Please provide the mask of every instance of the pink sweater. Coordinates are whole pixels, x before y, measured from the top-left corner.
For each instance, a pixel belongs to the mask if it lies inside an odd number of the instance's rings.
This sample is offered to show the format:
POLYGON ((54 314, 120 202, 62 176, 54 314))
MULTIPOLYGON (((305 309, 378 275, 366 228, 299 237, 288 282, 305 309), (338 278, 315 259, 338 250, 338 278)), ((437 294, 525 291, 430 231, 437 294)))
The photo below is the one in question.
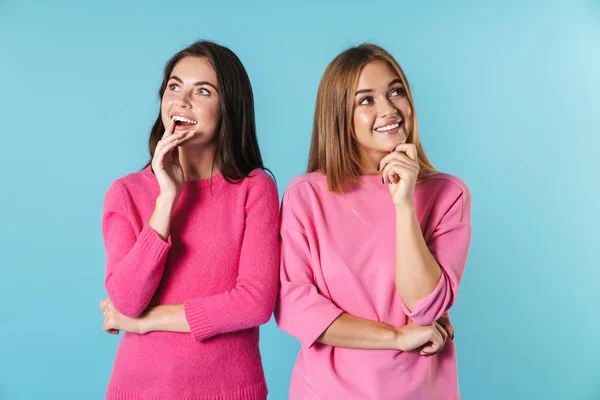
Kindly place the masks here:
POLYGON ((209 179, 187 182, 172 216, 171 233, 167 243, 148 225, 160 189, 150 167, 115 181, 106 195, 102 222, 107 258, 105 288, 115 307, 126 316, 136 317, 151 305, 184 303, 186 317, 192 333, 152 332, 144 335, 125 333, 119 345, 107 391, 107 399, 134 400, 246 400, 265 399, 267 391, 259 350, 259 326, 270 319, 276 300, 279 253, 278 244, 278 195, 274 181, 263 170, 257 170, 239 184, 230 184, 220 174, 212 178, 212 186, 209 179))
POLYGON ((468 189, 461 180, 446 174, 437 174, 415 189, 415 208, 428 246, 444 272, 434 292, 418 302, 413 312, 409 311, 397 293, 395 287, 395 213, 388 187, 381 183, 381 176, 363 176, 361 187, 344 195, 335 195, 327 190, 326 178, 319 172, 297 177, 289 186, 284 196, 282 209, 280 293, 275 315, 280 328, 298 338, 302 345, 292 376, 289 399, 395 399, 459 399, 456 356, 454 342, 449 339, 441 353, 433 356, 420 356, 418 352, 404 352, 392 350, 364 350, 327 346, 315 341, 342 312, 367 319, 382 322, 395 326, 405 326, 410 320, 421 325, 432 323, 453 305, 465 266, 471 236, 470 213, 471 203, 468 189))

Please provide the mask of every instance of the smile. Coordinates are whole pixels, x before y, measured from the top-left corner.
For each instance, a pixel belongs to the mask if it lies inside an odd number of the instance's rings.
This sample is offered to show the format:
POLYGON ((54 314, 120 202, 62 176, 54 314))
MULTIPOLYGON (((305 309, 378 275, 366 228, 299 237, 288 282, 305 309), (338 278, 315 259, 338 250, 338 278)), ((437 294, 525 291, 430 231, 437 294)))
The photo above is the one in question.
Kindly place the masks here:
POLYGON ((175 115, 171 117, 176 123, 176 125, 193 125, 197 124, 197 121, 183 117, 184 116, 175 115))
POLYGON ((399 128, 402 122, 403 121, 398 121, 397 123, 391 124, 376 128, 374 130, 377 132, 383 133, 391 131, 396 129, 399 128))

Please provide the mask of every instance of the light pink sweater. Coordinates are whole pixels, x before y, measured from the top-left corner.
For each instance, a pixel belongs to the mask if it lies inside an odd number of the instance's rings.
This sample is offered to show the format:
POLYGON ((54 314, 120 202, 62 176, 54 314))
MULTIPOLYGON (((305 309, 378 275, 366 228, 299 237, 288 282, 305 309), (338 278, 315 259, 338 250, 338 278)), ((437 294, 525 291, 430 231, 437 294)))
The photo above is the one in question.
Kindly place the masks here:
POLYGON ((279 253, 278 242, 278 195, 274 181, 263 170, 257 170, 239 184, 230 184, 220 174, 209 180, 188 181, 173 213, 170 236, 167 243, 148 225, 160 189, 149 167, 140 172, 131 174, 114 182, 106 195, 102 222, 107 258, 105 288, 116 309, 125 315, 135 318, 151 305, 184 303, 186 317, 192 333, 152 332, 144 335, 125 333, 120 341, 107 391, 107 399, 132 400, 265 400, 267 391, 259 350, 259 325, 268 322, 276 301, 279 253))
POLYGON ((294 368, 290 390, 290 399, 362 399, 426 400, 433 399, 459 399, 456 356, 454 342, 449 339, 441 352, 433 356, 420 356, 417 351, 405 352, 390 350, 364 350, 327 346, 315 341, 343 311, 355 316, 396 326, 405 326, 410 320, 419 325, 431 324, 453 305, 466 263, 471 234, 470 215, 471 203, 468 189, 462 181, 447 174, 438 174, 417 187, 415 193, 416 213, 429 248, 443 270, 440 282, 431 294, 419 301, 411 313, 403 303, 395 288, 395 212, 388 186, 381 183, 381 176, 363 176, 361 187, 342 196, 327 191, 326 177, 319 173, 311 173, 299 177, 291 182, 284 196, 281 214, 281 289, 275 314, 279 327, 297 338, 303 343, 294 368))

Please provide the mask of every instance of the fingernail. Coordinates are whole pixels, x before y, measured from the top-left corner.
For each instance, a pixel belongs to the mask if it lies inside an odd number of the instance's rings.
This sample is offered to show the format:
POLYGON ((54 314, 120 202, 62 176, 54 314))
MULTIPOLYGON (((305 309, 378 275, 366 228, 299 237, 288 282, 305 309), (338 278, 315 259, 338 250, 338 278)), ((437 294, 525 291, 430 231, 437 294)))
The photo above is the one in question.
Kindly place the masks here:
POLYGON ((382 184, 385 184, 384 179, 382 176, 382 184))
POLYGON ((380 169, 380 165, 377 166, 377 171, 381 170, 380 169))

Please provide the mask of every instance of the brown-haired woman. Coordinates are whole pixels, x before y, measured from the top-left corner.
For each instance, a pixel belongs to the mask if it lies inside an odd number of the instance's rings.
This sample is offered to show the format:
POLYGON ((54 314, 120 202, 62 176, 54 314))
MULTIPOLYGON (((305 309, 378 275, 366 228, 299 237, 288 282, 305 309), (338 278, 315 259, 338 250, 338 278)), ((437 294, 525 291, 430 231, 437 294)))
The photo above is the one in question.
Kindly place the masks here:
POLYGON ((211 42, 197 42, 174 55, 167 63, 159 93, 161 101, 160 112, 150 134, 149 145, 151 160, 143 170, 116 180, 106 194, 102 222, 107 258, 105 285, 109 298, 99 303, 104 315, 104 330, 114 334, 125 331, 118 349, 107 391, 107 399, 163 400, 188 399, 265 399, 267 392, 258 344, 258 326, 268 321, 273 310, 277 293, 278 239, 278 195, 274 181, 265 171, 256 138, 252 89, 245 68, 231 50, 211 42))
POLYGON ((453 330, 447 312, 454 303, 466 262, 471 235, 470 212, 471 202, 468 188, 459 178, 436 171, 426 156, 420 143, 414 104, 406 77, 394 58, 379 46, 364 44, 341 53, 327 67, 318 89, 308 172, 292 181, 285 192, 281 213, 281 287, 275 315, 280 328, 300 339, 302 345, 292 376, 289 399, 459 399, 455 346, 452 340, 453 330))

